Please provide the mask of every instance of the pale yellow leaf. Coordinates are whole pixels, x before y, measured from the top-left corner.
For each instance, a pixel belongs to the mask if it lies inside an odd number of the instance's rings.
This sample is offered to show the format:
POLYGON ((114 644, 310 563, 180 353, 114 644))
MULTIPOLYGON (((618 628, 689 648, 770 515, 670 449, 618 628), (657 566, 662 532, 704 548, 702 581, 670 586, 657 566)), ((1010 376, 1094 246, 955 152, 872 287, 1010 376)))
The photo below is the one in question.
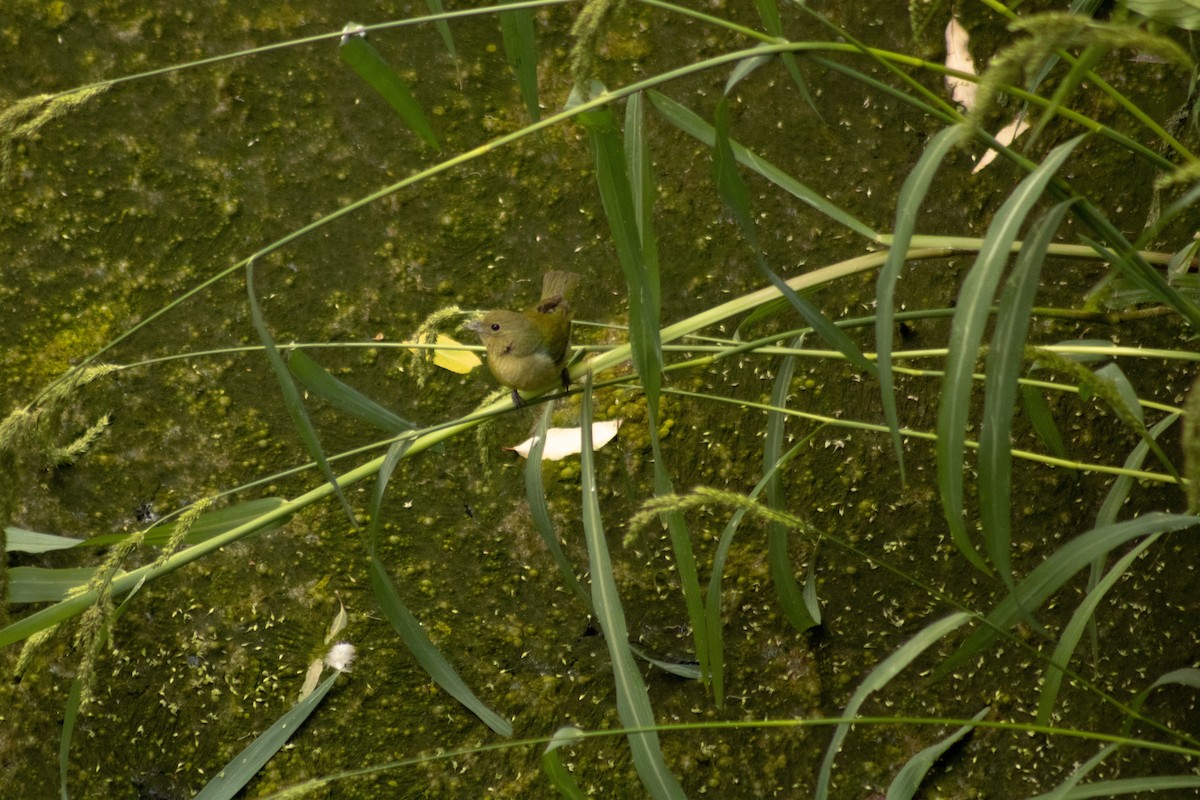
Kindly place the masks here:
POLYGON ((325 644, 331 641, 348 625, 348 616, 339 596, 339 609, 325 637, 325 644))
MULTIPOLYGON (((582 428, 550 428, 547 432, 546 444, 543 450, 543 460, 556 461, 570 455, 580 453, 582 448, 582 428)), ((615 437, 623 420, 610 420, 593 423, 592 429, 593 449, 600 449, 615 437)), ((536 438, 531 438, 514 447, 508 448, 527 458, 536 438)))
POLYGON ((324 665, 324 661, 319 658, 310 663, 305 680, 298 699, 302 700, 310 694, 317 687, 324 665))
MULTIPOLYGON (((947 68, 960 72, 977 75, 976 69, 969 50, 969 34, 956 18, 952 17, 945 30, 946 59, 945 64, 947 68)), ((978 84, 958 77, 947 75, 945 81, 952 99, 969 111, 974 108, 978 84)))
MULTIPOLYGON (((466 374, 476 367, 481 365, 482 361, 474 352, 464 349, 456 349, 463 347, 463 344, 448 336, 437 334, 432 343, 438 346, 445 346, 449 349, 435 349, 433 360, 435 366, 460 374, 466 374)), ((409 348, 414 353, 421 353, 421 348, 409 348)), ((421 344, 430 343, 427 337, 422 337, 421 344)), ((403 342, 411 346, 413 342, 403 342)))
MULTIPOLYGON (((1010 144, 1026 130, 1030 127, 1022 115, 1011 122, 995 135, 995 139, 1002 145, 1006 146, 1010 144)), ((977 173, 993 161, 998 154, 996 150, 990 148, 980 159, 973 169, 972 174, 977 173)))

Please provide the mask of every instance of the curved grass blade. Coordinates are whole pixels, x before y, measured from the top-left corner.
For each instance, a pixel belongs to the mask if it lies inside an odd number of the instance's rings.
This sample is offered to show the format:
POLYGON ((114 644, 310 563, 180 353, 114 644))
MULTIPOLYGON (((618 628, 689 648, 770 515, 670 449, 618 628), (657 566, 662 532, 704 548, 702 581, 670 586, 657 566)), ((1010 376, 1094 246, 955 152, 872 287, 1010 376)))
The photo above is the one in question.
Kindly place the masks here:
POLYGON ((1067 459, 1067 452, 1061 434, 1058 429, 1056 421, 1040 388, 1028 385, 1023 385, 1019 387, 1024 411, 1036 434, 1053 456, 1062 459, 1067 459))
POLYGON ((768 279, 793 306, 818 335, 842 353, 852 365, 874 377, 878 374, 875 364, 867 359, 846 333, 835 325, 813 304, 799 295, 770 268, 762 254, 750 208, 749 192, 737 171, 734 155, 728 134, 730 125, 728 99, 724 97, 717 103, 713 163, 716 186, 722 199, 739 223, 743 236, 750 247, 760 269, 768 279))
POLYGON ((81 544, 88 540, 59 535, 37 532, 9 526, 5 528, 5 552, 19 552, 36 554, 63 549, 69 549, 81 544))
MULTIPOLYGON (((943 754, 973 730, 975 726, 968 724, 960 727, 954 732, 940 741, 922 750, 908 760, 889 786, 885 800, 912 800, 916 795, 928 771, 943 754)), ((983 719, 991 710, 990 705, 977 713, 972 719, 977 722, 983 719)))
POLYGON ((420 665, 439 686, 457 700, 496 733, 506 737, 512 734, 511 723, 491 710, 475 695, 433 643, 424 629, 403 601, 396 586, 377 552, 377 538, 382 526, 381 514, 384 495, 392 473, 411 445, 411 439, 392 444, 379 471, 371 502, 369 528, 361 533, 367 553, 372 587, 382 610, 420 665))
POLYGON ((1175 790, 1200 789, 1200 776, 1188 775, 1163 775, 1154 777, 1120 779, 1108 780, 1076 787, 1061 797, 1053 792, 1036 796, 1028 800, 1051 800, 1058 797, 1062 800, 1089 800, 1093 798, 1101 798, 1105 800, 1126 795, 1142 797, 1154 792, 1163 792, 1175 790))
POLYGON ((62 729, 60 734, 59 761, 60 800, 69 800, 68 779, 70 756, 70 747, 80 708, 83 682, 81 678, 77 676, 72 680, 65 705, 62 729))
MULTIPOLYGON (((8 569, 9 580, 6 601, 11 604, 19 604, 49 602, 58 602, 68 597, 74 589, 83 587, 96 575, 98 567, 51 568, 31 566, 21 566, 8 569)), ((118 570, 113 574, 118 577, 126 573, 122 570, 118 570)))
POLYGON ((944 513, 955 545, 968 561, 987 575, 991 571, 971 542, 967 532, 964 515, 965 438, 969 420, 973 375, 979 348, 996 289, 1022 223, 1058 169, 1084 137, 1079 136, 1055 148, 1039 166, 1022 181, 998 211, 987 232, 976 260, 961 286, 952 325, 937 427, 937 475, 944 513))
POLYGON ((537 122, 540 118, 537 72, 537 52, 532 7, 510 10, 500 10, 499 17, 503 44, 507 60, 517 81, 524 103, 532 121, 537 122))
POLYGON ((557 751, 562 747, 572 744, 582 739, 583 731, 575 726, 564 726, 557 730, 542 755, 542 767, 544 772, 561 795, 568 800, 583 800, 586 796, 572 775, 562 763, 557 751))
MULTIPOLYGON (((782 170, 759 157, 735 141, 729 139, 729 145, 737 161, 836 222, 872 241, 876 242, 880 240, 879 234, 862 221, 835 205, 818 193, 793 178, 782 170)), ((693 112, 670 98, 655 91, 648 91, 648 96, 658 112, 669 122, 684 132, 711 147, 715 146, 716 134, 715 129, 693 112)))
MULTIPOLYGON (((191 525, 183 541, 188 545, 193 545, 206 541, 280 508, 285 502, 282 498, 267 497, 245 501, 223 508, 202 513, 191 525)), ((146 532, 142 543, 157 546, 165 544, 174 536, 178 520, 171 520, 155 526, 146 532)), ((135 534, 131 533, 103 534, 83 540, 79 546, 105 546, 119 542, 135 534)), ((280 519, 259 529, 259 534, 276 529, 285 523, 287 519, 280 519)))
POLYGON ((434 149, 439 146, 434 132, 408 86, 366 39, 361 27, 350 24, 347 28, 339 46, 339 55, 359 76, 382 96, 392 106, 406 126, 434 149))
POLYGON ((1117 752, 1121 748, 1121 743, 1112 743, 1107 745, 1081 765, 1062 783, 1052 791, 1040 796, 1046 800, 1062 800, 1070 795, 1072 789, 1106 759, 1117 752))
POLYGON ((628 734, 634 765, 646 789, 657 800, 682 800, 685 793, 664 762, 657 733, 653 728, 655 721, 647 690, 629 647, 625 616, 620 602, 600 512, 590 421, 593 415, 592 384, 589 375, 585 380, 582 404, 583 451, 581 455, 582 519, 589 556, 593 605, 610 654, 615 685, 618 715, 624 728, 642 729, 628 734))
MULTIPOLYGON (((794 54, 789 52, 780 53, 780 58, 805 102, 809 106, 819 119, 823 119, 807 85, 799 71, 797 60, 794 54)), ((775 0, 754 0, 765 31, 775 37, 783 37, 781 17, 775 0)))
MULTIPOLYGON (((448 24, 445 19, 440 18, 435 20, 435 27, 439 33, 448 52, 452 60, 457 63, 457 56, 456 47, 448 24)), ((426 0, 426 6, 430 11, 432 16, 441 17, 445 14, 444 7, 442 0, 426 0)))
POLYGON ((545 446, 547 433, 552 416, 553 404, 547 403, 534 435, 534 440, 526 459, 524 474, 527 500, 533 522, 556 563, 565 583, 580 599, 590 615, 594 616, 589 595, 576 576, 574 568, 564 553, 553 526, 546 501, 542 471, 543 467, 542 456, 545 446))
POLYGON ((1060 636, 1046 669, 1040 694, 1037 715, 1037 724, 1050 725, 1052 714, 1064 676, 1064 668, 1069 665, 1072 655, 1089 624, 1093 622, 1096 609, 1107 593, 1127 571, 1137 557, 1147 548, 1159 539, 1162 534, 1158 533, 1146 537, 1121 558, 1105 576, 1088 593, 1084 600, 1076 609, 1060 636))
MULTIPOLYGON (((768 413, 763 459, 763 473, 766 478, 767 507, 774 511, 784 511, 786 506, 779 472, 772 466, 781 462, 787 416, 784 412, 797 357, 789 355, 781 358, 772 392, 771 409, 768 413)), ((802 591, 795 577, 789 554, 789 528, 780 522, 772 521, 767 525, 768 561, 776 594, 787 619, 798 632, 805 632, 819 623, 810 613, 802 591)), ((795 350, 802 346, 802 337, 791 343, 795 350)))
MULTIPOLYGON (((967 622, 972 617, 965 612, 957 612, 931 624, 920 631, 873 669, 857 687, 841 716, 845 718, 857 717, 859 708, 872 693, 884 687, 928 648, 967 622)), ((827 800, 829 792, 833 762, 850 730, 850 722, 837 725, 819 771, 815 795, 816 800, 827 800)))
POLYGON ((1149 696, 1155 689, 1168 685, 1178 685, 1190 687, 1194 689, 1200 689, 1200 670, 1188 667, 1172 671, 1162 675, 1158 678, 1148 687, 1138 694, 1130 704, 1131 713, 1125 721, 1122 727, 1122 735, 1128 735, 1133 723, 1133 715, 1139 713, 1149 696))
POLYGON ((264 347, 264 351, 277 380, 287 410, 309 454, 318 465, 325 479, 334 490, 352 526, 358 527, 354 512, 336 479, 295 384, 268 328, 255 291, 254 273, 255 263, 251 258, 246 264, 245 275, 247 294, 252 323, 264 347))
POLYGON ((1081 569, 1129 540, 1157 533, 1183 530, 1194 526, 1198 523, 1197 517, 1154 512, 1132 520, 1095 528, 1072 539, 1043 561, 1001 601, 985 620, 985 624, 935 670, 935 680, 944 677, 980 652, 1021 617, 1021 609, 1036 609, 1081 569))
POLYGON ((287 363, 291 372, 309 391, 325 400, 338 409, 361 421, 392 434, 399 434, 415 430, 421 427, 400 417, 352 387, 339 380, 300 350, 293 350, 288 353, 287 363))
POLYGON ((898 199, 896 219, 888 257, 876 280, 876 363, 883 407, 899 469, 901 482, 906 482, 902 437, 900 433, 891 358, 893 343, 893 320, 895 312, 894 292, 915 228, 917 215, 924 201, 933 178, 948 153, 958 140, 959 132, 952 127, 943 130, 930 141, 917 164, 905 180, 898 199))
POLYGON ((1031 228, 1000 299, 992 341, 986 357, 984 406, 978 453, 980 519, 985 549, 993 565, 1011 592, 1013 585, 1010 551, 1011 539, 1011 430, 1028 328, 1047 248, 1073 201, 1066 201, 1057 205, 1040 217, 1031 228))
POLYGON ((331 676, 324 681, 310 694, 277 719, 273 724, 232 760, 195 796, 194 800, 232 800, 240 791, 285 744, 317 707, 329 692, 342 673, 336 669, 331 676))

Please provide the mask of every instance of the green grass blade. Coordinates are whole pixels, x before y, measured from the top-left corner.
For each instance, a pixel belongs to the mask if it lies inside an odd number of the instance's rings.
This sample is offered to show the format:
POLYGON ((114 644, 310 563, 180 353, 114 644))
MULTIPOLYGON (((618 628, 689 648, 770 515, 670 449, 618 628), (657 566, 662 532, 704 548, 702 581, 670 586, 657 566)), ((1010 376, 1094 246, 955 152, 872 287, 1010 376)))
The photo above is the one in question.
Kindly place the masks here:
POLYGON ((251 260, 246 263, 245 276, 248 301, 250 307, 252 324, 264 347, 264 352, 275 375, 287 410, 309 454, 319 466, 326 480, 333 489, 352 525, 357 528, 357 522, 352 508, 338 484, 298 390, 268 328, 256 294, 254 277, 255 263, 251 260))
MULTIPOLYGON (((453 61, 457 62, 457 55, 456 46, 446 19, 437 19, 435 22, 435 27, 441 37, 446 48, 453 61)), ((433 16, 440 17, 445 14, 444 7, 441 0, 426 0, 426 5, 433 16)))
MULTIPOLYGON (((935 622, 920 631, 875 667, 863 680, 856 689, 841 716, 848 719, 856 716, 860 707, 872 693, 884 687, 928 648, 967 622, 972 617, 964 612, 958 612, 935 622)), ((848 722, 837 725, 819 771, 814 797, 818 800, 827 800, 829 792, 833 762, 852 726, 848 722)))
MULTIPOLYGON (((879 241, 879 235, 868 225, 829 201, 825 197, 796 180, 782 170, 759 157, 735 141, 730 140, 729 144, 738 163, 752 170, 829 218, 872 241, 879 241)), ((670 98, 655 91, 649 91, 648 96, 659 114, 682 131, 711 147, 715 146, 716 136, 715 129, 693 112, 670 98)))
MULTIPOLYGON (((819 119, 823 119, 817 107, 806 82, 800 73, 795 54, 786 52, 779 55, 781 60, 805 102, 809 106, 819 119)), ((765 31, 773 36, 782 38, 783 34, 781 17, 775 0, 754 0, 765 31)))
POLYGON ((713 155, 715 181, 719 194, 736 219, 760 269, 768 279, 794 307, 819 336, 841 352, 851 364, 870 375, 877 375, 876 365, 867 359, 846 333, 835 325, 813 304, 798 294, 769 267, 762 253, 750 208, 749 192, 737 171, 736 163, 728 134, 730 122, 727 98, 721 98, 716 109, 716 136, 713 155))
MULTIPOLYGON (((766 478, 767 507, 775 511, 784 511, 786 506, 780 473, 773 467, 781 462, 787 415, 783 412, 791 386, 796 360, 795 356, 784 356, 780 361, 772 392, 771 405, 773 410, 768 412, 763 458, 763 473, 766 478)), ((767 525, 768 560, 776 595, 787 619, 798 632, 805 632, 819 623, 810 613, 801 588, 796 580, 789 553, 789 528, 781 523, 772 521, 767 525)), ((799 339, 792 343, 797 349, 802 343, 799 339)))
POLYGON ((433 148, 439 147, 437 137, 408 86, 387 63, 374 47, 366 40, 365 34, 349 31, 342 38, 338 54, 356 73, 391 105, 406 126, 433 148))
MULTIPOLYGON (((1154 792, 1163 792, 1175 790, 1200 790, 1200 776, 1188 775, 1163 775, 1154 777, 1119 779, 1098 782, 1074 788, 1066 794, 1061 796, 1061 800, 1089 800, 1093 798, 1100 798, 1104 800, 1129 795, 1144 797, 1154 792)), ((1051 800, 1057 796, 1052 792, 1034 797, 1028 800, 1051 800)))
POLYGON ((534 441, 526 459, 524 474, 527 500, 534 525, 555 561, 565 584, 578 596, 589 614, 593 615, 590 597, 576 575, 574 568, 563 551, 551 520, 544 490, 542 457, 553 410, 553 404, 547 403, 534 434, 534 441))
POLYGON ((415 430, 422 427, 400 417, 352 387, 339 380, 299 349, 288 353, 287 363, 291 372, 309 392, 325 400, 338 409, 361 421, 392 434, 398 434, 415 430))
POLYGON ((503 44, 506 57, 515 77, 527 110, 533 122, 537 122, 540 118, 537 72, 537 55, 533 11, 532 7, 512 10, 500 10, 499 17, 503 44))
POLYGON ((678 799, 685 797, 680 785, 663 760, 657 732, 650 729, 655 721, 647 690, 629 647, 626 620, 620 601, 601 517, 591 430, 593 415, 592 383, 589 375, 585 380, 581 416, 583 448, 581 456, 582 520, 589 556, 593 602, 597 621, 603 633, 611 658, 618 714, 623 727, 646 729, 628 734, 634 765, 646 789, 655 800, 678 799))
POLYGON ((556 731, 542 755, 542 765, 543 771, 561 795, 568 800, 583 800, 587 797, 559 757, 558 750, 562 747, 579 741, 584 733, 579 728, 572 726, 564 726, 556 731))
POLYGON ((1117 752, 1122 747, 1122 743, 1110 743, 1073 771, 1071 775, 1052 791, 1041 796, 1047 800, 1063 800, 1079 782, 1089 774, 1106 759, 1117 752))
POLYGON ((432 642, 423 628, 404 603, 396 587, 382 562, 373 554, 368 562, 373 589, 384 613, 420 665, 439 686, 474 714, 497 734, 507 737, 512 735, 511 723, 491 710, 474 694, 432 642))
POLYGON ((901 483, 906 482, 902 439, 900 433, 891 358, 893 345, 895 304, 894 293, 916 225, 917 215, 924 202, 933 178, 946 156, 956 143, 958 132, 956 128, 946 128, 930 141, 917 164, 905 180, 898 199, 895 226, 887 260, 879 273, 876 283, 876 363, 885 419, 889 427, 894 452, 899 466, 901 483))
POLYGON ((1188 667, 1172 671, 1160 676, 1149 686, 1137 695, 1130 704, 1131 713, 1126 719, 1122 727, 1122 736, 1128 735, 1133 722, 1133 715, 1138 714, 1148 698, 1153 691, 1163 686, 1174 685, 1186 686, 1195 689, 1200 689, 1200 670, 1188 667))
MULTIPOLYGON (((97 571, 95 567, 50 568, 31 566, 9 568, 9 580, 7 602, 11 604, 18 604, 48 602, 57 602, 66 598, 73 589, 87 584, 97 571)), ((118 570, 117 575, 122 575, 125 571, 118 570)))
POLYGON ((1160 538, 1162 534, 1152 534, 1127 552, 1085 597, 1083 602, 1078 606, 1060 636, 1046 669, 1040 693, 1037 715, 1037 724, 1050 725, 1052 714, 1064 676, 1064 668, 1069 664, 1080 640, 1094 617, 1097 608, 1107 593, 1127 571, 1137 557, 1147 548, 1160 538))
POLYGON ((56 550, 73 548, 87 540, 53 534, 42 533, 8 526, 5 530, 5 551, 37 554, 56 550))
POLYGON ((1010 550, 1011 534, 1012 420, 1019 386, 1018 379, 1024 363, 1024 348, 1046 250, 1071 206, 1071 200, 1055 206, 1036 221, 1025 241, 1007 284, 1001 294, 992 341, 986 358, 984 407, 978 454, 980 516, 985 549, 993 565, 1011 591, 1013 585, 1010 550))
POLYGON ((1014 241, 1027 214, 1039 200, 1053 175, 1084 137, 1077 137, 1053 150, 1038 168, 1025 178, 997 212, 974 264, 962 284, 952 325, 937 427, 937 475, 944 513, 955 545, 971 564, 987 574, 990 570, 971 542, 967 532, 964 513, 965 438, 969 420, 972 383, 979 348, 994 296, 1014 241))
POLYGON ((1023 409, 1037 435, 1053 456, 1063 459, 1067 459, 1067 453, 1065 445, 1053 414, 1040 388, 1033 386, 1025 385, 1020 387, 1023 409))
POLYGON ((70 746, 80 707, 83 682, 80 677, 75 677, 71 683, 64 710, 62 730, 60 734, 59 761, 60 800, 69 800, 68 779, 70 756, 70 746))
POLYGON ((935 670, 935 677, 944 677, 988 646, 1003 632, 1007 631, 1021 616, 1021 609, 1036 609, 1080 570, 1089 565, 1095 558, 1102 557, 1127 541, 1156 533, 1183 530, 1197 525, 1197 517, 1154 512, 1135 519, 1095 528, 1072 539, 1039 564, 987 617, 983 626, 971 636, 935 670))
POLYGON ((232 760, 195 796, 194 800, 232 800, 240 791, 287 742, 324 699, 342 673, 336 670, 312 692, 280 717, 232 760))
MULTIPOLYGON (((886 796, 886 800, 912 800, 916 795, 929 770, 940 757, 949 749, 964 738, 975 726, 968 724, 962 726, 948 736, 936 743, 925 748, 909 759, 890 784, 886 796)), ((972 718, 976 722, 982 720, 991 710, 990 706, 984 708, 972 718)))

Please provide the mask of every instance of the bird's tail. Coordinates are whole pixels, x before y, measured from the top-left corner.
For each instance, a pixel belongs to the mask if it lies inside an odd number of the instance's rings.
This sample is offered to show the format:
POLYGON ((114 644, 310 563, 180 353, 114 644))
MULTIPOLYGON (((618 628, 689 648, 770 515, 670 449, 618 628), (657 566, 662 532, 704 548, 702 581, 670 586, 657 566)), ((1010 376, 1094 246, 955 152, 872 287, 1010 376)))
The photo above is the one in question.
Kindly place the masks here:
POLYGON ((541 299, 546 300, 557 296, 564 300, 568 298, 570 293, 581 281, 581 275, 572 272, 560 271, 547 271, 544 276, 541 299))

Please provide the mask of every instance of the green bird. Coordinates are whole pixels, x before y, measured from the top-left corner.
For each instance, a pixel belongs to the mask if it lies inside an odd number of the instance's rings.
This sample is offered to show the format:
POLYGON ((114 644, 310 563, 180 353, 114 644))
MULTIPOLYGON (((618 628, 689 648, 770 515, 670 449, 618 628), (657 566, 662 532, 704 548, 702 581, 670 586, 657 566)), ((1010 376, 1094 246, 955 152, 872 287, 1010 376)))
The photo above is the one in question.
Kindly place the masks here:
POLYGON ((582 280, 579 274, 561 271, 550 271, 544 275, 541 299, 535 306, 519 312, 503 310, 490 311, 465 326, 479 335, 486 348, 488 368, 501 384, 512 389, 512 400, 517 407, 523 404, 519 392, 545 389, 560 378, 564 389, 569 386, 570 378, 565 366, 568 358, 572 312, 566 296, 582 280))

